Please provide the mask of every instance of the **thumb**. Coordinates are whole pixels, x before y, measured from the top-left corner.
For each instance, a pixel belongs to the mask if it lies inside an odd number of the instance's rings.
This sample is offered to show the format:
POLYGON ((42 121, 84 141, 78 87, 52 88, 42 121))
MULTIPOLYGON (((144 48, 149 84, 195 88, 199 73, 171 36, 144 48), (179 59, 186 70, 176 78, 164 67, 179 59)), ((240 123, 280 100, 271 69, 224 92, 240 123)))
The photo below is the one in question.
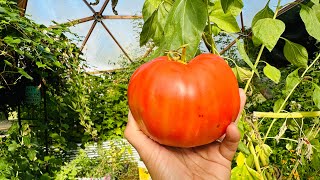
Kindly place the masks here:
POLYGON ((228 127, 226 131, 226 135, 222 142, 221 143, 219 149, 221 155, 227 159, 231 161, 232 161, 233 157, 235 154, 237 150, 238 145, 241 137, 240 133, 237 127, 234 123, 231 123, 228 127))

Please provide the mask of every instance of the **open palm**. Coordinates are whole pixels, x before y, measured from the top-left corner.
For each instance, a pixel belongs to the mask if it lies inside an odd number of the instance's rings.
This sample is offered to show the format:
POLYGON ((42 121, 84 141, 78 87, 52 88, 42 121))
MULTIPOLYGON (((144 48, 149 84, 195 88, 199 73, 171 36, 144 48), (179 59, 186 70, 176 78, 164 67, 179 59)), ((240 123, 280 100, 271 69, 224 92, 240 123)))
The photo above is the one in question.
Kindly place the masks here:
MULTIPOLYGON (((181 180, 196 179, 230 179, 231 167, 231 162, 236 151, 240 137, 239 131, 234 123, 231 123, 226 130, 226 134, 222 141, 217 141, 210 144, 193 148, 178 148, 161 145, 149 138, 141 131, 133 118, 132 114, 129 111, 128 122, 125 132, 125 136, 130 143, 135 147, 146 166, 153 180, 176 180, 183 179, 181 180)), ((245 101, 245 96, 242 90, 240 90, 241 102, 241 109, 242 111, 245 101)))

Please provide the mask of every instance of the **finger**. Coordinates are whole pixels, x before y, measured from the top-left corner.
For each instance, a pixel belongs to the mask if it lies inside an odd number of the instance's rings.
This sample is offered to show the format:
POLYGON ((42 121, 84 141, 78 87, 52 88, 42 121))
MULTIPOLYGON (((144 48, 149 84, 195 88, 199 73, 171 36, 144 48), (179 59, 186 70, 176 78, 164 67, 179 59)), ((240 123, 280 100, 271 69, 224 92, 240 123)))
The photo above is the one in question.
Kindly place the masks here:
POLYGON ((220 145, 219 150, 222 156, 231 161, 232 161, 233 157, 237 150, 238 144, 240 140, 240 133, 237 127, 234 123, 231 123, 228 127, 226 131, 226 135, 220 145))
MULTIPOLYGON (((238 115, 236 119, 235 124, 237 124, 241 116, 242 112, 243 111, 246 100, 246 95, 243 89, 241 88, 239 88, 240 102, 240 109, 238 115)), ((225 134, 221 136, 217 141, 221 142, 225 137, 226 136, 225 134)))
POLYGON ((150 150, 148 149, 152 149, 158 144, 152 140, 146 135, 141 131, 137 123, 134 119, 130 111, 129 112, 128 117, 128 121, 124 134, 125 137, 133 147, 137 150, 141 157, 142 156, 150 150))

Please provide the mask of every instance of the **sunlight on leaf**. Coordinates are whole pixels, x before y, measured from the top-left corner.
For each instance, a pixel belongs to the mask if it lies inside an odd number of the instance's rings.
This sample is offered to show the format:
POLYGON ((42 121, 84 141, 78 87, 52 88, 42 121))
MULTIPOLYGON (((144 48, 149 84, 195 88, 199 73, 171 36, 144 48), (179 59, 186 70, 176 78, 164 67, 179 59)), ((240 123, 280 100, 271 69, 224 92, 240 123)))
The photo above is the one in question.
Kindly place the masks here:
POLYGON ((313 100, 313 101, 318 109, 320 109, 320 87, 318 85, 314 84, 315 88, 315 89, 312 96, 313 100))
POLYGON ((240 30, 240 29, 235 17, 231 14, 231 12, 224 13, 224 12, 219 1, 217 1, 212 8, 211 6, 210 9, 210 21, 215 23, 218 27, 227 32, 233 33, 235 32, 239 32, 240 30))
POLYGON ((308 65, 308 53, 305 47, 301 45, 290 41, 286 39, 285 38, 284 55, 289 62, 298 67, 302 67, 306 68, 308 65))
POLYGON ((286 84, 285 93, 286 95, 289 94, 289 93, 296 85, 300 83, 300 79, 298 74, 299 68, 289 74, 286 79, 286 84))
POLYGON ((175 50, 179 48, 183 45, 188 44, 187 49, 187 61, 193 58, 197 52, 203 31, 206 25, 207 17, 207 11, 203 10, 207 8, 205 3, 201 0, 182 0, 180 1, 175 1, 168 15, 165 27, 165 34, 158 49, 155 52, 152 57, 156 57, 163 54, 166 51, 171 50, 175 50))
POLYGON ((258 20, 266 18, 273 18, 274 14, 275 13, 271 10, 273 9, 270 9, 269 4, 269 2, 268 2, 265 7, 256 14, 253 19, 251 24, 252 28, 256 23, 258 20))
POLYGON ((266 63, 266 65, 263 69, 264 74, 271 80, 277 84, 279 83, 281 77, 281 73, 280 70, 275 67, 270 65, 271 64, 266 63))
POLYGON ((163 37, 164 33, 164 27, 167 19, 168 13, 169 9, 170 11, 171 6, 169 3, 160 1, 154 4, 150 4, 150 1, 146 1, 144 8, 149 10, 142 11, 146 13, 147 19, 146 17, 140 36, 140 46, 141 46, 145 45, 151 38, 158 45, 163 37), (153 10, 154 6, 152 5, 157 5, 156 9, 154 9, 154 10, 150 16, 148 15, 149 11, 153 10), (149 3, 149 6, 152 6, 152 8, 147 8, 149 3))
POLYGON ((220 0, 221 5, 224 13, 228 13, 226 12, 228 11, 230 7, 233 3, 235 0, 220 0))
POLYGON ((320 23, 318 19, 314 10, 308 7, 303 5, 300 11, 300 16, 304 23, 307 31, 309 34, 310 35, 319 41, 320 41, 320 30, 319 32, 320 27, 320 23))
POLYGON ((255 24, 252 29, 255 36, 257 38, 263 43, 270 52, 274 47, 277 44, 278 40, 284 31, 285 29, 285 25, 281 20, 268 18, 263 18, 265 19, 258 20, 255 24), (272 29, 272 31, 269 30, 272 29))
POLYGON ((246 52, 244 47, 244 43, 238 40, 237 41, 237 45, 239 53, 240 54, 242 58, 249 67, 253 70, 254 70, 254 71, 258 77, 260 77, 259 74, 259 73, 255 67, 254 66, 246 52))

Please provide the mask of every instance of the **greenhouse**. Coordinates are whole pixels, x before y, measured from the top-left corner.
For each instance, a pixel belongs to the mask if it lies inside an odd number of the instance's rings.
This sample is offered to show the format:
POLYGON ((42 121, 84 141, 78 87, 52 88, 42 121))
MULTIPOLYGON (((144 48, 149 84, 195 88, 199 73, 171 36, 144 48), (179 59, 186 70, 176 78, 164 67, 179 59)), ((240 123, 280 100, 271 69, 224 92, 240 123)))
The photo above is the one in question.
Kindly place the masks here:
POLYGON ((300 179, 317 180, 320 176, 320 44, 320 0, 264 0, 260 1, 238 0, 136 0, 132 1, 116 0, 0 0, 0 179, 24 180, 47 179, 165 180, 220 179, 245 180, 300 179))

